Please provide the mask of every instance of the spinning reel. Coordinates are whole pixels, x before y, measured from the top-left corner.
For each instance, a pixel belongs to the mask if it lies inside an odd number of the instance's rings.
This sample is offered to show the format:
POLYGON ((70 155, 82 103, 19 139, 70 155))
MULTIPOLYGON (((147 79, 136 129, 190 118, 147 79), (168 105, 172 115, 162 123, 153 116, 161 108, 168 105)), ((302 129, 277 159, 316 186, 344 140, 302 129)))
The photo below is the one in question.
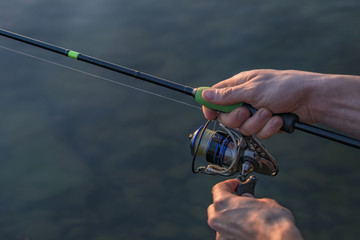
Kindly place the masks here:
POLYGON ((238 179, 239 179, 241 183, 236 190, 235 193, 240 195, 246 192, 254 194, 254 188, 257 180, 255 176, 249 174, 256 172, 264 175, 275 176, 279 171, 278 166, 274 158, 256 138, 252 136, 245 136, 234 129, 228 128, 220 123, 218 125, 219 130, 215 130, 217 124, 215 122, 213 131, 207 127, 213 121, 209 121, 203 126, 202 126, 189 136, 191 142, 190 146, 193 157, 192 170, 195 173, 202 173, 212 175, 230 176, 239 173, 238 179), (211 164, 206 166, 202 166, 195 168, 195 164, 197 157, 201 157, 211 164))

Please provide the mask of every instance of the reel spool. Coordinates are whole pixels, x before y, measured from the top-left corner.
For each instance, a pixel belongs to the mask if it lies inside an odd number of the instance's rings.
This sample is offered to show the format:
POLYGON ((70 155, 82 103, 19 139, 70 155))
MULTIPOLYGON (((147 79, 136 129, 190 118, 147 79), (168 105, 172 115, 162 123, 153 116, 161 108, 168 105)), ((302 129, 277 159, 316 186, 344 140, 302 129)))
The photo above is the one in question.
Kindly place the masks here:
POLYGON ((218 124, 219 129, 215 130, 216 124, 214 124, 214 130, 208 129, 208 125, 212 121, 208 121, 204 126, 202 126, 189 136, 190 142, 191 153, 193 156, 192 171, 196 173, 200 172, 205 174, 226 176, 230 176, 236 173, 240 173, 239 179, 243 182, 247 179, 248 174, 255 172, 265 175, 274 176, 278 173, 279 169, 277 164, 274 158, 256 138, 252 136, 245 136, 234 129, 228 128, 220 123, 218 124), (195 164, 197 157, 201 157, 211 164, 206 165, 195 168, 195 164))

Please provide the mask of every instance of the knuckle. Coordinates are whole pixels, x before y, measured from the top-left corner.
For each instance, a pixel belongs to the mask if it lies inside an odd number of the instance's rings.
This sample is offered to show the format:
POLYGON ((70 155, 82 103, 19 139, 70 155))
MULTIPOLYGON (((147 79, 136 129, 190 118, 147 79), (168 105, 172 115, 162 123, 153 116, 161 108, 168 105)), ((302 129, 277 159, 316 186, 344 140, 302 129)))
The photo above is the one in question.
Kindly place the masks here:
POLYGON ((281 214, 292 221, 293 222, 295 222, 294 216, 293 216, 292 212, 288 209, 284 207, 282 207, 281 210, 281 214))
POLYGON ((291 211, 288 209, 278 204, 277 200, 266 198, 260 200, 265 204, 266 204, 268 209, 270 209, 272 210, 268 213, 272 213, 267 216, 267 217, 266 221, 271 222, 281 221, 283 219, 287 219, 293 222, 295 222, 295 220, 291 211))
POLYGON ((251 70, 247 72, 248 81, 249 80, 250 80, 258 76, 262 70, 251 70))
POLYGON ((251 129, 250 129, 247 127, 241 126, 239 129, 242 134, 246 136, 249 136, 255 134, 257 133, 255 132, 251 129))
POLYGON ((256 134, 256 136, 260 139, 264 139, 262 140, 270 138, 272 135, 272 134, 268 132, 264 132, 262 131, 256 134))
POLYGON ((225 98, 226 98, 232 95, 233 93, 234 92, 232 87, 226 87, 222 89, 221 92, 222 96, 225 98))
POLYGON ((215 184, 212 188, 212 193, 213 195, 215 191, 220 185, 220 183, 215 184))
POLYGON ((265 126, 257 133, 257 137, 258 137, 261 139, 265 139, 269 138, 277 133, 281 129, 282 125, 282 119, 278 119, 280 118, 277 116, 273 116, 270 120, 266 122, 265 126))
POLYGON ((240 73, 244 76, 244 78, 247 80, 245 81, 249 81, 254 78, 258 76, 260 74, 258 73, 262 71, 260 70, 251 70, 247 71, 244 71, 240 73))
POLYGON ((213 205, 216 211, 222 211, 224 208, 225 210, 228 204, 228 202, 226 198, 222 198, 222 199, 217 200, 213 202, 213 205))
POLYGON ((238 127, 239 123, 232 116, 228 114, 227 114, 222 113, 218 115, 218 118, 219 122, 226 126, 231 128, 235 128, 238 127))
POLYGON ((213 217, 208 217, 207 222, 208 225, 213 229, 217 228, 216 227, 216 219, 213 217))
POLYGON ((265 198, 261 200, 267 204, 272 205, 272 206, 279 205, 276 200, 268 198, 265 198))
POLYGON ((240 130, 242 134, 247 135, 260 134, 260 137, 268 137, 268 132, 265 127, 267 123, 271 118, 272 117, 272 113, 268 109, 262 108, 261 108, 241 126, 240 130))

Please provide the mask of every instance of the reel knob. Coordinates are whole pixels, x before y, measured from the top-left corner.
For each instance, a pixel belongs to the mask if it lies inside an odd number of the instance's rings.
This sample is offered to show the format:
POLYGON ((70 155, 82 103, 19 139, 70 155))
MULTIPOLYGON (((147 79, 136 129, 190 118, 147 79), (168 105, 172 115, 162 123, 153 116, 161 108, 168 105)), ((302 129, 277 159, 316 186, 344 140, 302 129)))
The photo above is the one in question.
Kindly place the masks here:
POLYGON ((253 195, 254 197, 255 193, 255 186, 257 182, 257 178, 256 177, 252 175, 243 182, 242 181, 240 175, 238 178, 241 182, 237 187, 234 192, 234 194, 236 194, 240 196, 245 193, 248 193, 253 195))

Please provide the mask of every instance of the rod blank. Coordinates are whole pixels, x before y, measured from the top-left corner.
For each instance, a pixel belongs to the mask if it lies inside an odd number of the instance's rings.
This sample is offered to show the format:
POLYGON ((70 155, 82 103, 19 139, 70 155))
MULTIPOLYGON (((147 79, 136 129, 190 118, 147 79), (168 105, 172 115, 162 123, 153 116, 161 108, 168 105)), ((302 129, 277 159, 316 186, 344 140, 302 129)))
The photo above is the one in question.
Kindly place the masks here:
MULTIPOLYGON (((41 48, 82 61, 95 65, 145 81, 164 87, 189 95, 195 97, 197 89, 148 74, 106 61, 57 46, 38 40, 15 33, 0 28, 0 35, 35 46, 41 48)), ((290 133, 295 129, 297 129, 312 134, 337 142, 360 149, 360 141, 343 135, 332 132, 327 130, 303 123, 297 121, 297 116, 290 113, 286 113, 278 115, 284 119, 289 121, 284 121, 288 127, 286 131, 290 133), (287 118, 283 116, 291 116, 287 118)), ((244 106, 247 107, 253 115, 257 110, 250 105, 245 103, 244 106)))
POLYGON ((191 96, 195 96, 196 89, 174 82, 145 73, 135 70, 119 65, 100 59, 83 54, 48 43, 28 37, 15 33, 2 29, 0 29, 0 35, 19 41, 41 48, 63 55, 98 66, 120 73, 164 87, 186 94, 191 96))

